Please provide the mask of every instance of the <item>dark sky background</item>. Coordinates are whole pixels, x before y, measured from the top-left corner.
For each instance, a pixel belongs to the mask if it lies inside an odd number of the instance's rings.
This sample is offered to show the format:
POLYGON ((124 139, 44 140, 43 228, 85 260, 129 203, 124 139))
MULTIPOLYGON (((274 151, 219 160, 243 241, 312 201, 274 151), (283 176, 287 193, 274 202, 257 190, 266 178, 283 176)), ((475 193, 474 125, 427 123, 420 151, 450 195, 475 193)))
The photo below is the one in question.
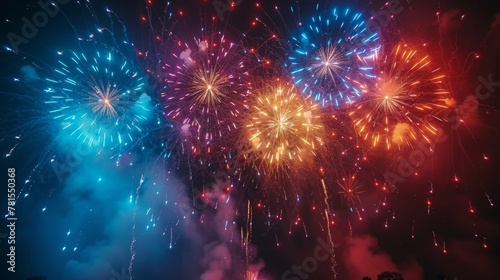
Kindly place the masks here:
MULTIPOLYGON (((18 180, 17 192, 23 191, 17 203, 16 252, 16 275, 6 272, 6 239, 1 236, 0 279, 25 279, 30 276, 43 275, 49 280, 68 279, 127 279, 131 251, 130 246, 134 235, 136 253, 133 266, 134 279, 240 279, 245 268, 239 243, 241 223, 246 202, 239 193, 231 203, 222 203, 221 196, 212 199, 199 213, 183 218, 190 206, 190 184, 212 185, 217 194, 224 195, 223 184, 215 184, 202 175, 191 181, 184 161, 172 163, 160 156, 158 143, 165 142, 161 137, 175 132, 165 129, 140 143, 147 149, 132 151, 124 156, 119 167, 115 167, 112 152, 103 152, 98 155, 79 154, 77 143, 53 141, 55 128, 48 123, 40 90, 45 84, 36 77, 44 77, 56 62, 56 50, 80 48, 75 32, 84 37, 96 32, 96 26, 109 26, 111 22, 104 11, 109 7, 127 30, 128 39, 134 43, 137 51, 152 51, 150 27, 140 19, 146 15, 145 1, 134 0, 92 1, 92 11, 73 1, 61 6, 61 11, 26 44, 22 44, 18 54, 6 51, 8 32, 20 33, 23 17, 31 18, 40 9, 35 0, 4 1, 1 16, 0 120, 2 127, 0 142, 2 182, 6 181, 5 169, 15 166, 18 180), (63 161, 77 154, 78 159, 70 172, 60 181, 50 166, 50 157, 63 161), (40 68, 34 72, 22 67, 33 62, 40 68), (228 217, 238 222, 225 228, 223 220, 228 217), (9 157, 2 156, 15 146, 15 152, 9 157), (142 177, 145 181, 137 192, 142 177), (141 197, 135 205, 136 193, 141 197), (218 278, 220 270, 226 276, 218 278), (23 184, 30 176, 31 182, 23 184)), ((360 279, 364 276, 373 277, 384 271, 400 271, 406 279, 438 279, 439 275, 453 276, 457 279, 500 279, 500 226, 498 209, 500 166, 498 98, 500 89, 497 85, 488 99, 480 101, 479 108, 464 118, 465 124, 454 130, 445 131, 449 137, 418 169, 418 175, 408 177, 395 193, 383 192, 373 184, 374 178, 383 183, 383 172, 394 169, 399 154, 372 154, 360 173, 366 190, 361 196, 366 210, 361 221, 345 207, 333 205, 337 218, 333 231, 334 242, 341 245, 336 249, 337 279, 360 279), (427 214, 428 186, 434 185, 431 214, 427 214), (374 212, 382 200, 388 205, 374 212), (460 178, 457 184, 453 179, 455 174, 460 178), (495 205, 490 205, 486 193, 495 205)), ((390 44, 400 41, 423 46, 435 63, 441 66, 447 75, 446 86, 459 102, 472 94, 481 83, 478 77, 500 81, 500 2, 491 0, 465 1, 401 0, 403 9, 383 31, 383 43, 390 44)), ((258 279, 281 279, 283 273, 312 255, 318 244, 316 237, 326 238, 323 219, 314 211, 303 209, 302 218, 307 229, 307 237, 301 225, 293 226, 292 235, 288 234, 290 222, 268 218, 268 211, 253 205, 254 215, 251 245, 251 264, 262 269, 258 279)), ((296 21, 288 7, 297 1, 261 1, 262 9, 256 9, 254 0, 243 0, 226 21, 228 36, 239 36, 256 16, 266 24, 250 30, 246 43, 258 45, 268 34, 275 33, 285 42, 296 21), (279 5, 283 20, 272 10, 279 5)), ((200 10, 205 18, 217 15, 210 1, 174 1, 174 11, 182 10, 188 19, 181 24, 194 28, 200 24, 200 10)), ((322 261, 308 279, 333 279, 331 261, 322 261)), ((384 1, 357 1, 348 5, 367 13, 379 10, 384 1)), ((279 46, 261 50, 263 57, 282 59, 279 46)), ((307 1, 299 1, 303 18, 310 14, 313 6, 307 1)), ((7 199, 6 182, 0 197, 3 212, 7 199)), ((164 2, 155 0, 153 6, 162 15, 164 2)), ((343 6, 345 2, 325 1, 332 6, 343 6)), ((124 35, 117 31, 116 37, 123 41, 124 35)), ((172 152, 178 152, 179 147, 173 144, 172 152)), ((7 232, 3 224, 0 233, 7 232)))

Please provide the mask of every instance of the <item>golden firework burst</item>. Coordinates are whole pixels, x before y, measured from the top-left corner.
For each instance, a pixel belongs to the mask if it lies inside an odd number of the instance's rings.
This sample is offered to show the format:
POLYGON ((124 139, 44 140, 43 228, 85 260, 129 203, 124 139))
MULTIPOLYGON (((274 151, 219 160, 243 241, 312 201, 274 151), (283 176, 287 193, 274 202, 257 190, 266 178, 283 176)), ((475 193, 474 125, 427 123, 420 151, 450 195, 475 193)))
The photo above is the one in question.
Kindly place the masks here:
POLYGON ((298 94, 295 87, 290 85, 267 85, 260 90, 254 104, 250 110, 249 117, 245 125, 246 131, 246 136, 250 144, 253 154, 270 169, 276 169, 284 166, 291 167, 299 164, 312 156, 316 155, 317 149, 323 145, 323 133, 324 129, 319 112, 318 105, 298 94))

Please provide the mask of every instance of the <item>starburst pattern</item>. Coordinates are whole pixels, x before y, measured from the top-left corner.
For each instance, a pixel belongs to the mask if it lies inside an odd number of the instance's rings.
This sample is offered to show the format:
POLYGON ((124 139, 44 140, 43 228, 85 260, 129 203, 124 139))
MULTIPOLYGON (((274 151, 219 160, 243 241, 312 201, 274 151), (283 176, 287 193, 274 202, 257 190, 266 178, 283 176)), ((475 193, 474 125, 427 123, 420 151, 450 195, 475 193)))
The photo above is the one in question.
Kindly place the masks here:
POLYGON ((318 12, 320 6, 316 6, 317 15, 311 17, 310 21, 291 39, 292 51, 288 59, 292 76, 296 85, 306 96, 310 96, 317 102, 324 106, 329 105, 338 106, 342 104, 351 102, 367 91, 370 82, 374 77, 374 60, 380 48, 379 36, 375 33, 368 31, 361 13, 354 12, 349 9, 332 9, 322 14, 318 12))
POLYGON ((318 110, 318 105, 305 98, 298 94, 296 88, 292 86, 284 84, 285 85, 273 85, 262 88, 252 108, 245 126, 247 138, 251 142, 252 150, 257 156, 261 160, 271 169, 297 166, 307 158, 315 155, 318 148, 323 145, 323 127, 318 110))
POLYGON ((49 85, 45 91, 49 98, 45 103, 52 108, 49 113, 53 114, 53 119, 61 123, 62 131, 90 146, 104 147, 109 146, 114 147, 131 144, 142 131, 140 124, 148 118, 150 112, 148 107, 150 98, 145 95, 145 84, 142 77, 130 61, 121 55, 97 51, 89 56, 85 53, 69 52, 61 53, 61 58, 58 62, 59 68, 55 69, 55 77, 45 78, 49 85))
POLYGON ((439 73, 439 69, 433 68, 429 56, 403 45, 397 45, 389 55, 380 58, 379 71, 374 89, 363 95, 350 114, 353 118, 354 124, 362 138, 370 142, 373 147, 383 144, 389 150, 394 144, 398 147, 420 140, 430 142, 432 136, 438 134, 439 126, 435 123, 440 121, 436 114, 440 110, 447 108, 446 103, 448 92, 441 88, 442 80, 445 76, 439 73))

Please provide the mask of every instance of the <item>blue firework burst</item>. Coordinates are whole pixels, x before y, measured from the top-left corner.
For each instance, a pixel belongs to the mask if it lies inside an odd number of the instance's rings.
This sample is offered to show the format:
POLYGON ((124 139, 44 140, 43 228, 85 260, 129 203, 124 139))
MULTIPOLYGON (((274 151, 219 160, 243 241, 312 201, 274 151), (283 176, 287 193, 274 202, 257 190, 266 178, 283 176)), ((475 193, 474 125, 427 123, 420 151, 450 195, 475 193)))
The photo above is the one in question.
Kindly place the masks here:
POLYGON ((133 144, 142 132, 141 124, 150 117, 150 98, 146 94, 146 87, 145 80, 132 61, 119 54, 98 51, 88 54, 70 51, 68 52, 60 53, 61 57, 58 61, 58 66, 54 71, 54 77, 45 78, 49 85, 45 91, 50 97, 45 103, 52 108, 50 112, 65 134, 97 148, 116 148, 133 144))
MULTIPOLYGON (((309 22, 301 27, 299 32, 291 38, 292 51, 288 58, 288 66, 294 81, 300 90, 324 106, 329 105, 338 106, 344 103, 352 101, 366 91, 369 81, 375 77, 373 64, 377 53, 380 49, 380 38, 378 34, 367 29, 367 22, 363 19, 362 14, 346 9, 333 9, 323 14, 312 16, 309 22)), ((315 11, 318 12, 318 4, 315 11)))

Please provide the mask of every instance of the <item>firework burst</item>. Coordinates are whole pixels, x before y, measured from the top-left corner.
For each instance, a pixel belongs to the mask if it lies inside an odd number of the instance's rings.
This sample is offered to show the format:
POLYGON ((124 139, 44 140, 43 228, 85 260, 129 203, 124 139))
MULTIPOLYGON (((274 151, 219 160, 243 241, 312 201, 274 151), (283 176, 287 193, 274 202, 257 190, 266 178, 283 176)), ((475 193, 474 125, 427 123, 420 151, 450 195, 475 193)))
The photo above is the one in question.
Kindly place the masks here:
POLYGON ((341 179, 343 180, 338 180, 337 183, 339 187, 339 191, 338 192, 341 196, 345 202, 347 207, 348 207, 350 212, 356 212, 360 221, 362 219, 361 214, 364 210, 363 203, 360 196, 363 192, 364 194, 363 186, 360 182, 356 177, 356 175, 349 175, 341 179))
POLYGON ((245 123, 245 136, 251 147, 251 151, 267 170, 275 170, 299 167, 305 161, 316 155, 317 151, 324 143, 323 138, 324 128, 318 110, 320 106, 301 96, 293 85, 283 84, 271 84, 261 89, 249 113, 248 119, 245 123))
POLYGON ((48 85, 45 92, 49 99, 45 102, 47 106, 53 108, 50 112, 55 120, 61 124, 62 131, 90 146, 94 146, 99 148, 124 146, 133 144, 142 132, 141 124, 149 118, 150 112, 148 108, 151 99, 145 93, 145 84, 141 75, 130 60, 121 55, 108 52, 80 53, 72 51, 60 53, 61 57, 58 61, 58 68, 54 69, 55 77, 46 78, 48 85))
MULTIPOLYGON (((328 105, 338 106, 342 104, 351 102, 362 94, 367 92, 368 82, 375 77, 373 65, 376 55, 380 48, 379 35, 368 30, 361 14, 348 9, 333 9, 323 14, 312 16, 309 22, 300 28, 299 32, 291 38, 292 51, 288 58, 290 69, 294 82, 301 91, 323 106, 328 105)), ((317 13, 320 6, 316 6, 317 13)))
POLYGON ((372 146, 384 145, 388 150, 395 144, 398 148, 405 144, 411 146, 412 142, 421 140, 430 142, 432 135, 438 134, 439 128, 436 123, 441 120, 435 114, 441 110, 447 108, 447 101, 448 93, 441 86, 444 75, 440 74, 438 69, 432 68, 429 56, 421 52, 398 44, 390 54, 380 58, 375 88, 363 95, 350 114, 353 118, 354 124, 362 139, 370 142, 372 146))
POLYGON ((167 117, 181 123, 183 133, 190 135, 200 143, 204 143, 208 146, 237 129, 236 121, 248 108, 246 100, 251 90, 247 81, 248 71, 244 62, 244 51, 239 45, 227 42, 224 36, 219 33, 202 39, 186 40, 177 44, 177 51, 173 52, 164 67, 169 74, 164 81, 166 85, 161 94, 165 102, 164 107, 167 117))

